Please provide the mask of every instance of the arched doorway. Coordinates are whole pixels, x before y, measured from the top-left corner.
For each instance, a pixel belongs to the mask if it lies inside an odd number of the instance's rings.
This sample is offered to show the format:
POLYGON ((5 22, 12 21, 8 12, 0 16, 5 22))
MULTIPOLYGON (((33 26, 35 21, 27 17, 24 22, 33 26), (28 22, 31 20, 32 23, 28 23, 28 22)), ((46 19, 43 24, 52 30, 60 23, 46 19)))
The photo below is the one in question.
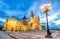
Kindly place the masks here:
POLYGON ((11 31, 13 31, 13 27, 11 27, 11 31))

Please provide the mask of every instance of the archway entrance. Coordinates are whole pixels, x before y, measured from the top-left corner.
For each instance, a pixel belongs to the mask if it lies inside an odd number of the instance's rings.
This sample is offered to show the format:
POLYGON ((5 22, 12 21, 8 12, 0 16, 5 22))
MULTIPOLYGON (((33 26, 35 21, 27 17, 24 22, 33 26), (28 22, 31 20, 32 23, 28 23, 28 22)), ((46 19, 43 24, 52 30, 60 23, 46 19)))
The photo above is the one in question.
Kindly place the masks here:
POLYGON ((11 31, 13 31, 13 27, 10 28, 12 28, 11 31))

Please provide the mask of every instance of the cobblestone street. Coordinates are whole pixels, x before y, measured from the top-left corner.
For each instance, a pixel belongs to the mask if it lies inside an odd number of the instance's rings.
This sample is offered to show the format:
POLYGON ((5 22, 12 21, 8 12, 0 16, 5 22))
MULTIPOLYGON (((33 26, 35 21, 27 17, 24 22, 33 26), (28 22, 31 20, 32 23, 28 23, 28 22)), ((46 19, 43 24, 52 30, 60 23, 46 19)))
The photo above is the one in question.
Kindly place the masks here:
POLYGON ((52 31, 52 34, 53 38, 45 38, 46 32, 47 31, 32 31, 22 32, 24 31, 20 32, 6 32, 0 31, 0 39, 59 39, 60 37, 60 33, 59 35, 60 32, 58 31, 52 31))

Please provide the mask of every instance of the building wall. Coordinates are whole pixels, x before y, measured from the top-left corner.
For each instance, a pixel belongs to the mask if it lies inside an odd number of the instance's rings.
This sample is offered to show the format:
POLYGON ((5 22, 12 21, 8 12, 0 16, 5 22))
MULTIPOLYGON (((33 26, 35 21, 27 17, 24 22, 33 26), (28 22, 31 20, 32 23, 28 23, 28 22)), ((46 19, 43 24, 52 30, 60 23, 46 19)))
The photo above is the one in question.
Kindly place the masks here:
POLYGON ((40 25, 40 21, 39 17, 36 17, 35 19, 34 15, 32 15, 31 14, 30 19, 29 23, 26 19, 25 21, 27 22, 27 26, 26 24, 25 26, 23 21, 19 21, 13 18, 9 18, 5 21, 3 30, 10 31, 22 31, 35 30, 42 30, 42 27, 40 25))

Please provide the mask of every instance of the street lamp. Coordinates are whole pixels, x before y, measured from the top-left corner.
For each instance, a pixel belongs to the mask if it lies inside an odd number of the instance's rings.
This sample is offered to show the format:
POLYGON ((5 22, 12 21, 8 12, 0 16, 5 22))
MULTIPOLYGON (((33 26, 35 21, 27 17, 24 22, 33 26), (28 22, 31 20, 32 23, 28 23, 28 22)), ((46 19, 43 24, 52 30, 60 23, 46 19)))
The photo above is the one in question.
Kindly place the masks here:
POLYGON ((47 29, 47 35, 45 37, 49 38, 53 38, 52 37, 48 24, 48 11, 52 10, 51 9, 51 3, 49 2, 47 3, 46 3, 42 5, 40 6, 42 7, 40 7, 43 12, 46 13, 46 17, 47 29))

